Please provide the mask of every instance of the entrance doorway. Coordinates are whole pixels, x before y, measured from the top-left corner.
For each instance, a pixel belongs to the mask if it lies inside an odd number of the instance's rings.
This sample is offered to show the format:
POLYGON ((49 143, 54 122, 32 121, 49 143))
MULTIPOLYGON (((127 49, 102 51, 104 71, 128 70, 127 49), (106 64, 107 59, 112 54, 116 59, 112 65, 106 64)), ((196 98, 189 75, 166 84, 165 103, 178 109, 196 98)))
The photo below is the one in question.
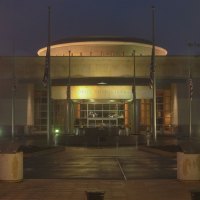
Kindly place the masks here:
POLYGON ((86 127, 90 128, 91 127, 102 127, 100 126, 109 127, 124 127, 125 125, 126 112, 124 103, 82 103, 77 106, 76 117, 76 126, 86 127))

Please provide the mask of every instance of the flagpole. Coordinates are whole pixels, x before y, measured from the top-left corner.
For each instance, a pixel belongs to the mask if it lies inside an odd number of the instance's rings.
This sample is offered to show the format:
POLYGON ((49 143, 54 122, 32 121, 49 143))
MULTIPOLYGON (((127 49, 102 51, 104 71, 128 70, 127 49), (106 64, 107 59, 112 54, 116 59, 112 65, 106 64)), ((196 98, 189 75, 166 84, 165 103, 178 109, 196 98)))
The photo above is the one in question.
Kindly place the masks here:
MULTIPOLYGON (((189 62, 189 73, 188 77, 189 75, 188 79, 189 95, 189 138, 193 137, 192 136, 192 104, 193 88, 193 82, 191 74, 191 66, 189 62)), ((194 42, 192 43, 188 43, 188 47, 199 47, 199 43, 194 42)))
POLYGON ((50 145, 50 139, 52 130, 51 129, 51 115, 52 109, 51 102, 52 104, 51 99, 51 69, 50 58, 51 52, 50 54, 51 46, 50 48, 51 42, 51 22, 50 24, 51 16, 51 8, 49 5, 48 10, 48 38, 47 51, 47 55, 46 55, 48 60, 48 64, 47 68, 48 66, 47 81, 47 144, 50 145))
POLYGON ((152 6, 152 59, 153 75, 153 130, 155 143, 157 140, 157 131, 156 114, 156 81, 155 64, 155 8, 156 7, 152 6))
POLYGON ((68 77, 67 92, 67 134, 71 134, 71 51, 69 51, 68 54, 68 77))
POLYGON ((136 126, 136 79, 135 81, 136 77, 136 74, 135 69, 136 71, 135 66, 136 68, 135 63, 135 50, 133 50, 134 63, 133 64, 134 69, 133 74, 134 75, 133 80, 133 95, 134 109, 134 133, 135 135, 137 131, 136 126))
POLYGON ((15 65, 15 45, 13 41, 13 67, 12 82, 12 141, 14 141, 15 135, 15 104, 16 88, 16 80, 15 65))
POLYGON ((192 103, 192 92, 193 88, 192 90, 193 85, 192 87, 191 71, 190 64, 189 67, 189 84, 188 82, 189 88, 189 136, 191 139, 192 133, 192 111, 191 107, 192 103))

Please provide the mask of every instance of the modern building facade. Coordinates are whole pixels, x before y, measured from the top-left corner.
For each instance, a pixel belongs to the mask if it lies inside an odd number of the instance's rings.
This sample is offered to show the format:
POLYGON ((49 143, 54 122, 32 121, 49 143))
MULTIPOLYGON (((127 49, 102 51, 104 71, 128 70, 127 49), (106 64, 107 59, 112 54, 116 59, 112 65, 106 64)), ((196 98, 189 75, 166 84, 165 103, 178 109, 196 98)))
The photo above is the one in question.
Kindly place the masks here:
MULTIPOLYGON (((116 134, 129 135, 137 133, 141 134, 152 131, 152 103, 153 93, 149 86, 149 77, 151 58, 152 46, 151 42, 130 38, 108 37, 88 37, 86 38, 71 38, 58 41, 51 44, 51 77, 52 85, 51 90, 52 96, 52 132, 58 131, 62 134, 78 135, 97 130, 102 128, 109 130, 108 134, 116 134), (70 99, 71 103, 70 116, 67 112, 67 85, 70 90, 70 99)), ((1 110, 0 121, 0 125, 2 128, 2 134, 11 129, 12 113, 14 104, 14 124, 16 128, 16 134, 46 134, 47 128, 47 92, 42 83, 45 65, 46 46, 38 51, 38 56, 28 57, 0 57, 0 78, 1 83, 0 106, 1 110)), ((189 71, 191 71, 194 86, 191 106, 192 122, 192 136, 198 136, 200 130, 199 103, 200 94, 198 90, 200 73, 200 60, 198 56, 167 56, 167 51, 163 48, 156 46, 155 50, 156 58, 156 95, 157 104, 156 109, 158 134, 189 134, 189 107, 190 101, 187 81, 189 76, 189 71)))

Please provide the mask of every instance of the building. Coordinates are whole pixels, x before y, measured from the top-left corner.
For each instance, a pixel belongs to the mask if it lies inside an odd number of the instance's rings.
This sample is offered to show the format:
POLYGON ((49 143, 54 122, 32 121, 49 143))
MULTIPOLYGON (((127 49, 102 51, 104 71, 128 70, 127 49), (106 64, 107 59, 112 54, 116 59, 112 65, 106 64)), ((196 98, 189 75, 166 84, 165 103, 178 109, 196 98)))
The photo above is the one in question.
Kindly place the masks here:
MULTIPOLYGON (((95 130, 103 128, 107 130, 109 134, 116 134, 129 135, 137 133, 142 134, 151 130, 152 118, 152 103, 153 93, 149 86, 149 75, 151 59, 152 46, 151 42, 132 38, 108 37, 83 37, 81 38, 69 38, 52 43, 51 48, 52 112, 52 130, 63 134, 78 135, 88 133, 92 134, 95 130), (67 85, 70 90, 70 118, 67 112, 67 85), (134 97, 134 88, 136 96, 134 97)), ((46 90, 42 85, 45 63, 46 47, 38 50, 38 56, 28 57, 0 57, 0 71, 1 83, 0 106, 1 110, 0 121, 0 125, 2 128, 2 133, 11 131, 12 107, 14 105, 14 124, 16 128, 16 134, 46 134, 47 126, 47 95, 46 90)), ((166 135, 179 133, 188 135, 189 131, 189 105, 190 101, 187 81, 189 76, 189 67, 192 75, 194 88, 192 104, 192 134, 198 137, 200 126, 199 121, 200 121, 198 104, 200 95, 198 90, 200 71, 199 67, 200 61, 198 56, 167 56, 167 51, 163 48, 156 46, 155 50, 156 58, 157 108, 157 128, 158 134, 166 135)))

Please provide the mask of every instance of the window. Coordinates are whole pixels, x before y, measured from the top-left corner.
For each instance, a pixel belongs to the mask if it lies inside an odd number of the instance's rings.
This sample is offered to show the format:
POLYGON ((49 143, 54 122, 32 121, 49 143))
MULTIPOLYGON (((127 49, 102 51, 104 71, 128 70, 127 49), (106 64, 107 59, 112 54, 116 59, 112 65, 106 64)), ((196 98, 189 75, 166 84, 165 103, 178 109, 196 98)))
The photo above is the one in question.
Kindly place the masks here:
POLYGON ((35 91, 34 100, 35 104, 34 109, 34 117, 35 131, 39 131, 38 132, 42 131, 46 131, 47 129, 47 95, 46 91, 35 91))
POLYGON ((99 127, 103 125, 108 127, 115 126, 124 126, 124 119, 125 113, 124 104, 120 103, 115 103, 111 104, 103 103, 99 104, 99 103, 86 103, 80 105, 80 124, 81 124, 87 127, 99 127))

